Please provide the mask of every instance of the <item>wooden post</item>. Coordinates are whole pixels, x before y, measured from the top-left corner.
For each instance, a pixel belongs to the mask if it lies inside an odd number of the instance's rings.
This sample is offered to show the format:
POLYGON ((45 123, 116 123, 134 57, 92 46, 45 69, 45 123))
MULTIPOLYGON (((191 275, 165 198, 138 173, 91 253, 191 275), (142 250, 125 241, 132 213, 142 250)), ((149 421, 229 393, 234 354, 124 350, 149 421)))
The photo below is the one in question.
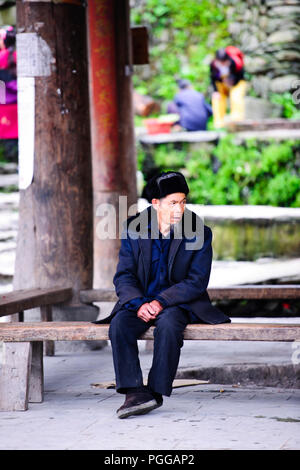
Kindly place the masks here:
MULTIPOLYGON (((73 298, 64 309, 53 308, 64 319, 88 320, 96 318, 98 309, 93 306, 85 306, 80 302, 79 291, 83 288, 92 287, 93 265, 93 248, 92 185, 87 56, 86 31, 86 13, 84 3, 79 0, 37 2, 28 0, 17 0, 17 32, 18 82, 29 100, 34 97, 34 103, 27 103, 28 110, 33 109, 35 116, 29 116, 34 126, 34 169, 32 182, 20 190, 19 228, 14 281, 14 288, 49 287, 56 285, 73 287, 73 298), (33 90, 25 89, 31 85, 33 90)), ((19 154, 29 159, 30 137, 21 133, 19 141, 19 154), (28 149, 28 155, 23 151, 28 149)), ((23 116, 25 102, 21 99, 18 105, 23 116)), ((22 129, 23 121, 18 124, 22 129)))
POLYGON ((119 150, 120 154, 119 162, 120 166, 119 172, 123 176, 120 185, 121 192, 126 194, 128 198, 128 206, 137 203, 136 170, 136 158, 134 128, 133 93, 132 77, 133 71, 132 39, 130 25, 130 11, 129 0, 116 0, 115 18, 116 24, 116 42, 117 84, 118 116, 119 150))
MULTIPOLYGON (((136 183, 136 169, 134 145, 132 93, 131 75, 132 71, 131 46, 129 24, 129 0, 88 0, 89 65, 92 152, 94 209, 94 288, 103 287, 111 287, 113 276, 115 272, 120 244, 118 228, 119 206, 119 195, 127 196, 127 206, 134 204, 137 198, 136 183), (116 237, 112 239, 100 239, 97 226, 101 218, 99 210, 103 204, 111 204, 116 210, 116 237)), ((122 218, 126 218, 126 214, 122 213, 122 218)))
MULTIPOLYGON (((53 320, 52 309, 52 305, 46 305, 40 307, 41 317, 41 321, 51 321, 53 320)), ((55 342, 53 341, 47 341, 44 343, 45 355, 48 356, 54 356, 55 354, 55 342)))
POLYGON ((3 362, 0 380, 0 411, 27 411, 29 402, 38 403, 43 402, 44 385, 43 362, 43 341, 36 341, 34 342, 4 342, 3 347, 3 362))

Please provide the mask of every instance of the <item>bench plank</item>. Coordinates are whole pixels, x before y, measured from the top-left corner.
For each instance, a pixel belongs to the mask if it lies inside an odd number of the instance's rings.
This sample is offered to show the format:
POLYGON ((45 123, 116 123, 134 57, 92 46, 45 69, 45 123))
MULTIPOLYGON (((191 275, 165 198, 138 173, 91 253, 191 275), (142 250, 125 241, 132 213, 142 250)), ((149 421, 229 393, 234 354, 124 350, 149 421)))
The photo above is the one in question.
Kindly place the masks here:
POLYGON ((0 295, 0 317, 10 315, 25 310, 38 307, 42 305, 51 305, 64 302, 71 299, 72 295, 72 288, 70 287, 66 288, 54 287, 45 289, 44 288, 28 289, 13 291, 0 295))
MULTIPOLYGON (((108 340, 108 336, 109 324, 95 324, 88 322, 26 322, 24 323, 0 323, 0 341, 10 342, 11 341, 44 341, 53 340, 57 341, 92 340, 108 340)), ((184 333, 184 339, 189 340, 219 340, 250 341, 291 341, 300 340, 300 324, 233 323, 226 323, 217 325, 205 324, 195 324, 187 326, 184 333)), ((154 327, 151 327, 140 339, 153 339, 153 333, 154 327)))
POLYGON ((300 298, 300 285, 242 285, 240 286, 236 286, 209 288, 208 293, 212 301, 213 300, 220 300, 253 299, 295 299, 300 298))
MULTIPOLYGON (((243 285, 223 287, 216 287, 207 289, 209 296, 212 301, 216 300, 254 299, 295 299, 300 298, 300 285, 252 285, 243 285)), ((100 302, 117 302, 117 298, 114 288, 108 289, 92 289, 80 291, 80 300, 85 303, 100 302)))

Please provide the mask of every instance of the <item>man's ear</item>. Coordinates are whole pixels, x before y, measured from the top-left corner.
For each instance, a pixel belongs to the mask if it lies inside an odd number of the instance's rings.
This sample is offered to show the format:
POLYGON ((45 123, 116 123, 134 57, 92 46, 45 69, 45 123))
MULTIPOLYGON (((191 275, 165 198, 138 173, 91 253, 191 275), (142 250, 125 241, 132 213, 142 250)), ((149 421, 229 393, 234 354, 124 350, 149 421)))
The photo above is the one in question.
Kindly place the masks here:
POLYGON ((151 202, 154 209, 157 211, 159 204, 159 199, 155 198, 153 198, 151 202))

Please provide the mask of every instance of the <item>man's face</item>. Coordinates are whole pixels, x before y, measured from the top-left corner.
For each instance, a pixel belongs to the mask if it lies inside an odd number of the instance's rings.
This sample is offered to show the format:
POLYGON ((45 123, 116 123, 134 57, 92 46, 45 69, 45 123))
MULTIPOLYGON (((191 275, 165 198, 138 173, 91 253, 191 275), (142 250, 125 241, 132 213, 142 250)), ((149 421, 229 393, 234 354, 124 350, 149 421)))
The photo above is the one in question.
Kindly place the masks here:
POLYGON ((186 205, 186 195, 183 193, 173 193, 163 198, 159 199, 152 199, 152 204, 157 213, 159 223, 165 225, 174 224, 178 223, 181 219, 186 205))

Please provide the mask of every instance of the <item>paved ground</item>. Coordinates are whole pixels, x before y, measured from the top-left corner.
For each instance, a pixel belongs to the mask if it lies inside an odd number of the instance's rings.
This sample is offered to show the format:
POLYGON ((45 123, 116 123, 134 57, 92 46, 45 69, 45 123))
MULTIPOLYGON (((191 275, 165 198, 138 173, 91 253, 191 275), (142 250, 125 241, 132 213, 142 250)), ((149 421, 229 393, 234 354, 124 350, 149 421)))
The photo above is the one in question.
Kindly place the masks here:
MULTIPOLYGON (((23 450, 35 449, 106 450, 160 450, 267 449, 300 449, 300 389, 283 388, 233 382, 226 384, 212 383, 176 388, 170 398, 165 398, 163 406, 147 415, 121 420, 116 417, 116 409, 123 403, 123 397, 111 389, 95 387, 90 384, 112 382, 114 378, 110 344, 98 351, 57 353, 56 357, 45 357, 45 401, 41 404, 30 404, 27 412, 0 412, 0 449, 23 450)), ((289 365, 294 351, 290 343, 208 342, 203 343, 188 341, 184 346, 181 357, 179 371, 185 371, 200 365, 219 368, 232 367, 250 362, 258 367, 264 365, 289 365)), ((146 375, 151 363, 152 354, 144 348, 145 343, 140 342, 140 362, 146 375)))

